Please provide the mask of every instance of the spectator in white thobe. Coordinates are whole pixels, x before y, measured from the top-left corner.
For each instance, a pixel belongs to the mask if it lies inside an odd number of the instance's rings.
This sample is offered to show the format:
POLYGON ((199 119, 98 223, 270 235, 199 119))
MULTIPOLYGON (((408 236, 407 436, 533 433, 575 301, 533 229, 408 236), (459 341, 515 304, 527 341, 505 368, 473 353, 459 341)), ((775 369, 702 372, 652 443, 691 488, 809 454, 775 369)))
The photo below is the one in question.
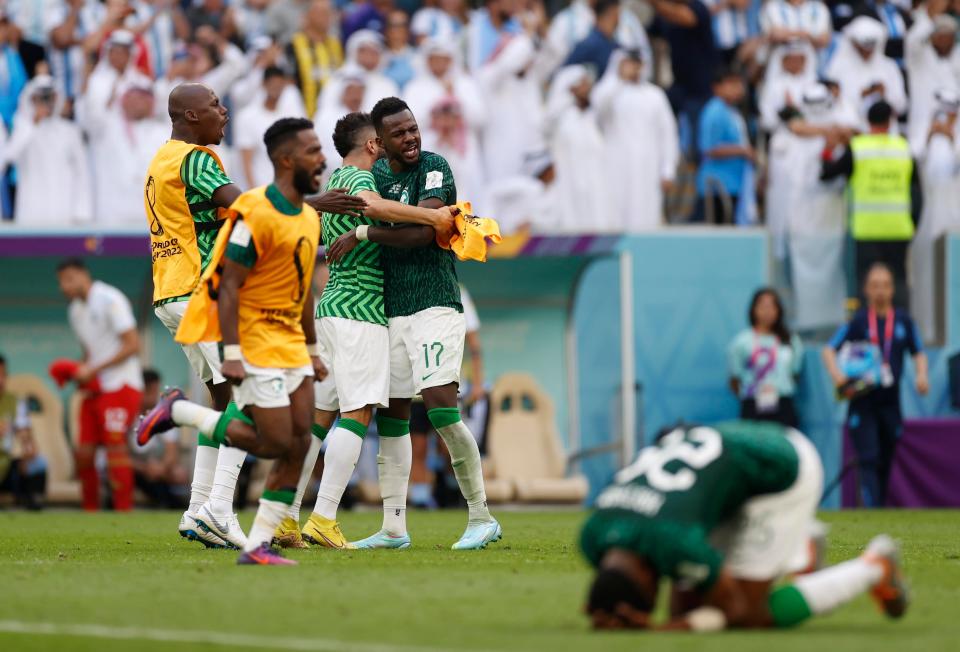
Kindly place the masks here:
POLYGON ((412 15, 411 29, 415 42, 419 43, 430 38, 435 38, 450 42, 454 42, 463 29, 464 0, 439 0, 434 7, 426 3, 412 15))
POLYGON ((274 177, 274 170, 263 141, 263 135, 270 126, 279 119, 285 117, 303 117, 302 109, 299 113, 289 113, 284 111, 280 102, 285 90, 291 86, 285 72, 277 67, 269 67, 263 72, 262 81, 263 92, 256 101, 240 111, 237 116, 234 145, 239 151, 245 188, 253 188, 271 183, 274 177))
POLYGON ((918 157, 923 187, 923 206, 918 228, 910 247, 910 311, 926 340, 935 337, 935 307, 936 303, 934 271, 935 243, 945 232, 960 230, 960 212, 957 207, 960 196, 960 125, 957 120, 960 109, 960 95, 953 88, 945 88, 935 92, 936 111, 928 129, 926 142, 918 157))
POLYGON ((553 161, 548 151, 529 152, 524 160, 523 171, 519 174, 501 180, 487 189, 485 210, 496 217, 503 235, 509 235, 521 232, 531 232, 547 234, 554 232, 554 221, 556 206, 556 175, 553 161))
POLYGON ((483 195, 483 183, 482 160, 480 155, 478 142, 467 123, 465 106, 455 96, 444 96, 436 101, 428 114, 429 118, 427 124, 421 123, 423 149, 438 154, 447 160, 456 180, 458 199, 472 202, 474 214, 482 214, 486 208, 483 195))
POLYGON ((896 62, 884 54, 886 35, 885 27, 878 20, 860 15, 845 28, 826 70, 826 76, 840 84, 841 92, 845 100, 860 111, 865 126, 868 108, 881 99, 889 103, 897 115, 904 115, 908 108, 903 76, 896 62))
POLYGON ((915 20, 905 39, 905 51, 910 93, 909 128, 909 138, 914 155, 918 156, 926 147, 929 129, 936 107, 934 92, 938 90, 960 90, 960 48, 956 47, 957 22, 953 17, 944 13, 929 13, 943 10, 945 3, 928 2, 914 13, 915 20))
POLYGON ((562 67, 553 78, 548 95, 546 124, 549 147, 556 166, 558 194, 558 204, 556 210, 556 230, 569 233, 611 232, 616 228, 611 211, 611 193, 625 191, 610 184, 603 161, 606 150, 603 136, 599 128, 596 114, 590 103, 590 95, 593 85, 590 72, 583 64, 562 67))
POLYGON ((377 33, 368 29, 361 29, 352 34, 346 44, 344 68, 349 68, 349 71, 338 70, 325 85, 320 98, 319 109, 324 110, 338 103, 342 95, 345 76, 354 76, 359 68, 364 76, 365 94, 362 107, 363 111, 370 111, 381 98, 399 95, 399 89, 396 83, 383 74, 384 58, 384 45, 382 37, 377 33))
MULTIPOLYGON (((348 113, 361 111, 366 93, 365 81, 368 76, 364 70, 354 65, 346 65, 337 72, 339 82, 336 87, 341 96, 334 101, 324 101, 313 119, 323 152, 326 158, 326 168, 322 176, 323 184, 328 180, 332 172, 342 165, 342 158, 335 148, 332 137, 337 121, 348 113)), ((329 87, 324 90, 324 94, 331 92, 329 87)))
POLYGON ((103 115, 101 119, 89 120, 88 137, 97 156, 95 160, 95 188, 96 224, 105 226, 141 229, 143 224, 144 174, 157 150, 170 136, 169 126, 155 115, 153 88, 149 80, 139 80, 130 84, 117 101, 118 111, 103 115))
POLYGON ((2 156, 6 162, 17 166, 18 180, 14 214, 16 223, 25 227, 62 228, 91 222, 93 211, 88 159, 80 129, 72 122, 60 117, 61 103, 58 99, 54 81, 50 76, 38 76, 28 84, 22 95, 14 122, 15 126, 2 156))
POLYGON ((639 232, 655 229, 662 225, 664 192, 669 191, 675 178, 679 157, 678 126, 665 92, 659 87, 643 79, 643 63, 637 50, 627 53, 619 51, 612 56, 605 75, 593 90, 592 100, 604 138, 605 148, 603 157, 612 210, 610 227, 619 232, 639 232))

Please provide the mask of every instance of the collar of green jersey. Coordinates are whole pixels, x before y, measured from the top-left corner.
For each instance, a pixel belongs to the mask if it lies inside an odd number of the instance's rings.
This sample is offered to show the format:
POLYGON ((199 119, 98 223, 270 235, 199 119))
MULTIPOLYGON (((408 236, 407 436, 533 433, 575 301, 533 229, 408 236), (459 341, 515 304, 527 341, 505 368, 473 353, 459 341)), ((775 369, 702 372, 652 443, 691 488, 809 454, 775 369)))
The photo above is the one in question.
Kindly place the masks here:
POLYGON ((267 188, 265 193, 267 198, 272 204, 277 211, 285 215, 292 216, 296 216, 301 214, 302 208, 295 207, 282 193, 274 184, 270 184, 267 188))

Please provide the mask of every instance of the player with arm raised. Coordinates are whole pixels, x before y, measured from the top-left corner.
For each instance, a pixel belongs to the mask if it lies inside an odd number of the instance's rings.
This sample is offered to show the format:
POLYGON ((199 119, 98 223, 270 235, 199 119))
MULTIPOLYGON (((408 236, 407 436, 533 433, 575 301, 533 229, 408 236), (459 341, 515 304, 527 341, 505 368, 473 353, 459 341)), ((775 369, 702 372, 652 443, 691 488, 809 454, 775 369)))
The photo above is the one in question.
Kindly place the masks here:
POLYGON ((898 547, 885 534, 874 538, 860 558, 798 576, 790 583, 774 588, 775 581, 810 568, 810 537, 822 491, 823 471, 816 449, 800 432, 774 424, 740 421, 709 427, 677 428, 643 451, 597 499, 598 510, 586 521, 581 534, 581 550, 597 570, 585 609, 596 629, 650 628, 660 579, 671 579, 674 585, 670 621, 656 629, 708 632, 731 628, 788 627, 830 611, 869 590, 889 617, 902 617, 908 604, 900 569, 898 547))
MULTIPOLYGON (((222 222, 219 213, 230 206, 242 193, 226 174, 218 155, 209 147, 221 143, 228 118, 227 110, 209 87, 196 83, 185 83, 176 87, 169 96, 168 111, 173 125, 170 139, 158 151, 149 167, 145 184, 145 211, 151 239, 155 314, 172 334, 176 333, 191 293, 209 262, 215 240, 222 222)), ((202 541, 207 546, 244 546, 244 536, 232 511, 233 494, 246 451, 220 446, 201 433, 198 440, 189 507, 181 517, 179 528, 181 536, 202 541)), ((220 359, 216 342, 203 342, 182 347, 191 367, 209 389, 215 410, 225 410, 230 399, 230 390, 220 371, 220 359)), ((336 210, 359 211, 364 207, 363 201, 336 190, 318 197, 313 204, 336 210)))
MULTIPOLYGON (((330 277, 317 307, 317 328, 322 356, 329 364, 330 378, 316 388, 314 436, 303 469, 313 469, 321 444, 339 411, 341 416, 338 426, 327 438, 324 468, 315 509, 302 531, 302 539, 314 544, 334 548, 350 548, 336 521, 338 506, 359 457, 362 441, 371 420, 374 407, 388 405, 390 350, 383 295, 383 273, 380 262, 381 246, 366 240, 345 257, 330 262, 330 277)), ((329 247, 339 235, 356 228, 369 229, 380 219, 414 224, 408 233, 421 233, 418 242, 435 237, 434 227, 444 231, 453 227, 455 208, 423 208, 381 199, 370 171, 381 152, 370 117, 363 113, 350 113, 337 122, 333 136, 334 144, 344 161, 343 166, 332 174, 328 185, 345 187, 348 193, 363 198, 367 205, 362 217, 326 212, 322 215, 323 240, 329 247)), ((291 511, 275 536, 282 545, 297 545, 299 513, 291 511)), ((310 476, 304 471, 297 489, 301 498, 310 476)))
POLYGON ((262 458, 274 460, 246 546, 237 563, 269 565, 294 563, 275 554, 270 547, 275 531, 293 501, 309 438, 313 399, 313 378, 327 375, 318 355, 313 317, 312 274, 320 238, 319 215, 304 202, 304 195, 317 193, 324 162, 319 140, 310 121, 287 117, 274 123, 263 137, 276 174, 272 184, 243 193, 230 207, 236 216, 222 261, 223 270, 218 292, 218 315, 224 354, 222 373, 233 386, 233 400, 222 413, 187 401, 179 388, 167 392, 138 426, 138 441, 142 443, 175 425, 191 425, 216 442, 235 446, 262 458))
MULTIPOLYGON (((382 530, 355 544, 362 548, 391 548, 404 540, 409 546, 405 518, 406 495, 412 457, 409 427, 411 398, 421 393, 431 422, 448 448, 456 478, 469 509, 467 528, 453 549, 479 549, 502 537, 501 525, 488 512, 478 445, 459 415, 458 391, 465 336, 465 325, 453 255, 430 239, 420 248, 385 247, 382 251, 384 274, 384 301, 390 336, 390 407, 377 413, 381 447, 378 466, 381 491, 384 497, 384 517, 382 530)), ((374 164, 373 173, 382 197, 425 208, 456 204, 456 187, 449 165, 440 155, 421 151, 421 139, 416 120, 406 104, 398 98, 381 99, 370 114, 387 157, 374 164)), ((361 237, 390 244, 382 238, 405 235, 377 226, 345 236, 354 239, 361 237)))

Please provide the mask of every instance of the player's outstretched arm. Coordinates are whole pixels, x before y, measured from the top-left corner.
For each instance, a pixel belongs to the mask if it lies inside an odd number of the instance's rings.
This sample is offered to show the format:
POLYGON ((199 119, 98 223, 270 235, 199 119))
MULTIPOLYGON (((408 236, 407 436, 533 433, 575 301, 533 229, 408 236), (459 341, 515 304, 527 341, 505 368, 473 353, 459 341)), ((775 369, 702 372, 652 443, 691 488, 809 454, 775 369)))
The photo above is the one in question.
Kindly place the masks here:
POLYGON ((358 194, 367 202, 366 216, 380 220, 395 223, 406 223, 419 224, 433 227, 439 230, 451 230, 455 218, 458 213, 458 209, 441 205, 437 207, 412 206, 398 202, 384 199, 377 193, 370 191, 362 191, 358 194))
POLYGON ((367 208, 367 204, 361 196, 351 195, 346 188, 336 188, 325 191, 316 197, 306 199, 309 205, 319 212, 359 217, 367 208))
POLYGON ((382 245, 398 248, 413 248, 426 246, 434 241, 436 232, 432 227, 413 224, 407 224, 397 227, 383 227, 369 226, 361 232, 365 236, 361 239, 358 233, 360 227, 350 230, 339 237, 331 246, 326 254, 328 261, 335 262, 341 260, 363 240, 369 240, 382 245))

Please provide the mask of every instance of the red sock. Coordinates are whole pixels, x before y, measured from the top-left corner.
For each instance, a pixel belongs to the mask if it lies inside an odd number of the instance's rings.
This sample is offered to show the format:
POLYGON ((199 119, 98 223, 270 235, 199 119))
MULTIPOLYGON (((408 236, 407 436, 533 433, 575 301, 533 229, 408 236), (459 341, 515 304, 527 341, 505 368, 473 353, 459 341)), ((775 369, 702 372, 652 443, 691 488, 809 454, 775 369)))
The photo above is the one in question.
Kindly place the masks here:
POLYGON ((99 508, 99 478, 96 468, 92 466, 77 469, 77 474, 81 484, 82 496, 82 506, 85 511, 97 511, 99 508))
POLYGON ((132 465, 128 456, 125 452, 121 454, 114 454, 108 453, 108 475, 111 485, 114 511, 131 511, 133 506, 134 475, 132 465))

